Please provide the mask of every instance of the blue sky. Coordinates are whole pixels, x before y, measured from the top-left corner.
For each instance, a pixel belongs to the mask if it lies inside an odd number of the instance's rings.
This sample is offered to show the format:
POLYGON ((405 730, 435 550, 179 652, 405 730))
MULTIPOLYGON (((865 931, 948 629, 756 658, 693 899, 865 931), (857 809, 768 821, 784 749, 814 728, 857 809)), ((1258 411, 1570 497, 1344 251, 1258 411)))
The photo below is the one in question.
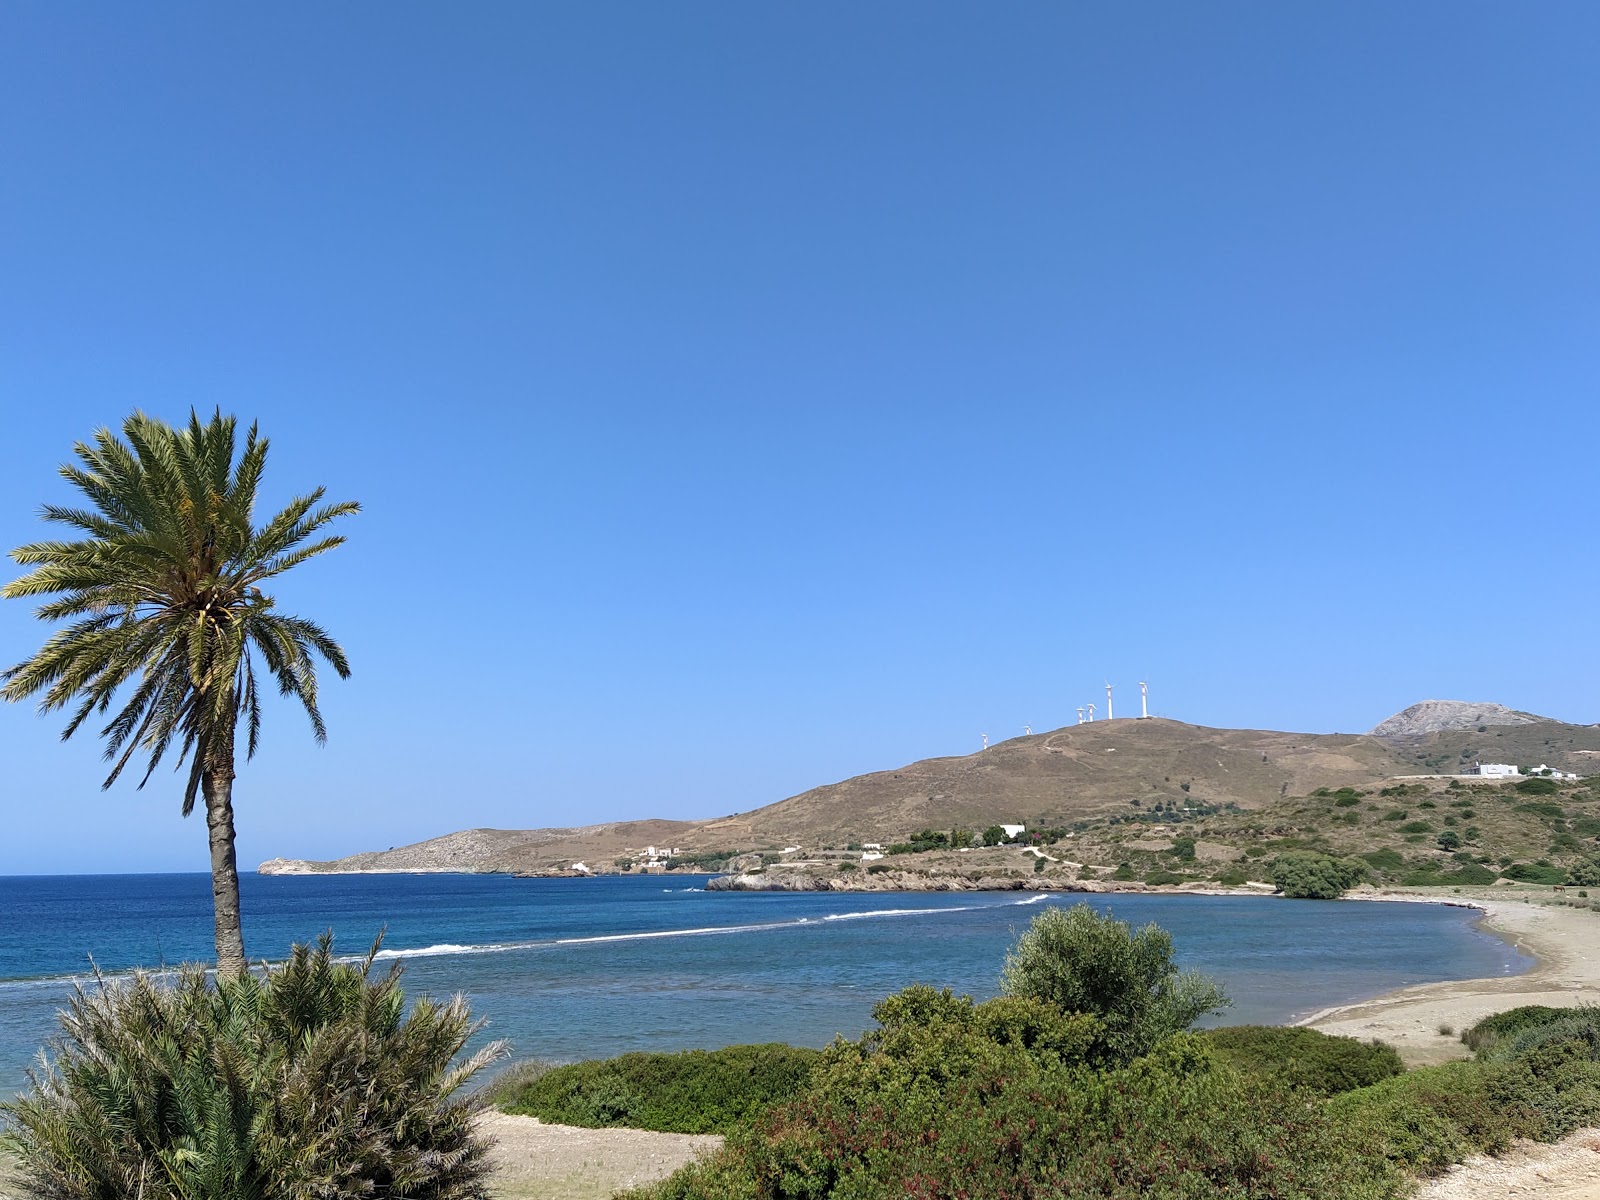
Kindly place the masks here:
MULTIPOLYGON (((349 853, 477 825, 512 827, 744 811, 819 783, 1066 722, 1111 679, 1127 712, 1144 678, 1157 712, 1197 723, 1350 732, 1422 697, 1490 699, 1576 721, 1597 721, 1593 625, 1599 212, 1600 9, 1589 3, 956 5, 916 3, 7 7, 0 15, 0 542, 31 541, 74 441, 140 407, 171 419, 219 404, 272 437, 269 500, 318 483, 364 504, 347 547, 283 581, 280 604, 323 620, 349 648, 356 675, 326 690, 332 741, 320 751, 287 706, 270 711, 264 751, 239 779, 240 860, 349 853)), ((0 711, 5 820, 0 872, 204 869, 204 823, 179 820, 176 778, 100 793, 99 747, 16 704, 0 711)), ((0 658, 15 663, 43 638, 25 603, 0 604, 0 658)))

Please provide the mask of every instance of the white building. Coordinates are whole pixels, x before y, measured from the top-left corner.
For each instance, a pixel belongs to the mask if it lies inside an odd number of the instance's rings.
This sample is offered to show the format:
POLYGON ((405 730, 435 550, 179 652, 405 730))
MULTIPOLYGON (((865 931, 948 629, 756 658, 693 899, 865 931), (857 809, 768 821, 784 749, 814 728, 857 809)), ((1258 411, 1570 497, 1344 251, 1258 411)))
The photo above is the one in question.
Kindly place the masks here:
POLYGON ((1014 839, 1026 831, 1026 826, 1023 824, 1002 824, 998 826, 1003 832, 1007 839, 1014 839))
POLYGON ((1530 772, 1533 775, 1546 777, 1558 780, 1575 781, 1581 777, 1573 773, 1566 773, 1550 768, 1546 764, 1541 764, 1530 772))
POLYGON ((871 861, 881 859, 885 856, 883 852, 877 851, 864 851, 862 854, 862 862, 871 861))
POLYGON ((1466 774, 1487 777, 1515 777, 1521 775, 1517 765, 1496 763, 1483 763, 1479 762, 1467 769, 1466 774))

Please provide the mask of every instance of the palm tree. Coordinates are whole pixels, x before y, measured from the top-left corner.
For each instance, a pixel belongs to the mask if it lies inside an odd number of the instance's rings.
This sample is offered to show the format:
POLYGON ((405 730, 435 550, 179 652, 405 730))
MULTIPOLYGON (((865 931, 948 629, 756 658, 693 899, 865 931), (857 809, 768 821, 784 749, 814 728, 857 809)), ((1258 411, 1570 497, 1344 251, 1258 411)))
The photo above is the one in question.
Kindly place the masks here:
POLYGON ((123 440, 104 428, 59 473, 90 500, 91 508, 44 507, 42 517, 88 535, 80 540, 39 542, 12 550, 12 559, 32 571, 0 589, 7 598, 50 597, 36 612, 43 621, 66 621, 33 657, 4 672, 0 694, 13 702, 38 695, 42 713, 74 707, 62 738, 70 738, 90 716, 117 710, 104 729, 109 788, 136 755, 148 760, 141 788, 176 742, 177 767, 189 764, 181 812, 190 815, 198 795, 204 799, 209 833, 218 973, 226 978, 244 974, 232 799, 236 734, 243 725, 248 759, 257 751, 260 723, 259 668, 306 710, 319 745, 327 736, 318 704, 316 661, 320 657, 342 678, 350 673, 344 652, 321 627, 305 619, 279 614, 259 585, 344 542, 344 537, 318 534, 331 520, 360 510, 356 503, 323 504, 324 488, 300 496, 259 529, 251 517, 269 445, 252 424, 236 462, 235 419, 216 413, 204 425, 193 412, 182 430, 137 412, 123 423, 123 440))

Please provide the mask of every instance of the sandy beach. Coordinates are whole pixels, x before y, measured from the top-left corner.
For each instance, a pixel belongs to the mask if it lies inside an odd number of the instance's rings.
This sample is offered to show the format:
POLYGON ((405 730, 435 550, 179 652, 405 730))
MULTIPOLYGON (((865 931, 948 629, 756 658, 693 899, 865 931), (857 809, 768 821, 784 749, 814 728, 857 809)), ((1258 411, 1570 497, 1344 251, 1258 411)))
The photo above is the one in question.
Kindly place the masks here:
POLYGON ((1446 898, 1399 892, 1370 892, 1357 898, 1371 901, 1453 903, 1480 909, 1484 913, 1482 927, 1499 935, 1537 961, 1532 970, 1516 976, 1432 983, 1402 989, 1364 1002, 1323 1010, 1299 1022, 1331 1034, 1381 1040, 1395 1046, 1409 1066, 1424 1065, 1468 1056, 1458 1037, 1461 1031, 1494 1012, 1527 1004, 1559 1006, 1600 1003, 1600 913, 1554 904, 1545 892, 1485 891, 1446 898))

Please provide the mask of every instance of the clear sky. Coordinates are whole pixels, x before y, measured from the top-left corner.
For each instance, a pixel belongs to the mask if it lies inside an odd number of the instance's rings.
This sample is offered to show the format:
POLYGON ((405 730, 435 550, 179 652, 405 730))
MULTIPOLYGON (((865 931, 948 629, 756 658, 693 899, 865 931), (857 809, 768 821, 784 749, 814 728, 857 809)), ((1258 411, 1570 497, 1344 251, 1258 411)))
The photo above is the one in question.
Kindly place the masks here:
MULTIPOLYGON (((325 689, 331 744, 317 750, 298 712, 272 708, 263 753, 239 778, 240 859, 341 855, 477 825, 516 827, 742 811, 848 775, 1068 723, 1111 680, 1128 714, 1145 679, 1157 712, 1201 724, 1353 732, 1420 698, 1488 699, 1580 722, 1596 721, 1595 397, 1600 364, 1600 5, 1577 3, 778 3, 6 5, 0 24, 0 543, 33 541, 72 444, 138 407, 173 420, 217 404, 270 434, 269 500, 318 483, 364 504, 346 547, 282 581, 281 606, 322 620, 348 647, 356 675, 325 689)), ((0 872, 205 869, 203 819, 180 820, 177 778, 100 792, 99 744, 17 704, 0 709, 0 872)), ((0 603, 0 660, 22 659, 45 635, 23 602, 0 603)))

